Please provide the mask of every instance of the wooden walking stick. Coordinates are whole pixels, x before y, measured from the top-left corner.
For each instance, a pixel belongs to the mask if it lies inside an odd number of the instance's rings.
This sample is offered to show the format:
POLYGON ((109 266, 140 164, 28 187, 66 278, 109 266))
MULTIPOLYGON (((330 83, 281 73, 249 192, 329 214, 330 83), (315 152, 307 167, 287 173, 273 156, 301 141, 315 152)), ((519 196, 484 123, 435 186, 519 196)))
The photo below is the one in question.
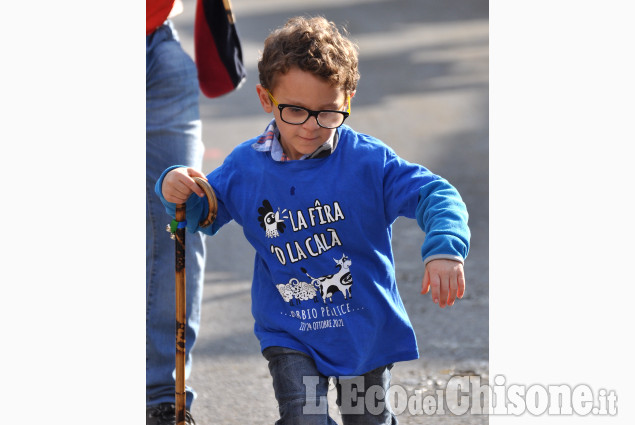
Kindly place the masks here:
MULTIPOLYGON (((185 260, 185 235, 186 213, 185 204, 176 204, 176 210, 175 219, 169 227, 175 241, 176 318, 176 352, 175 405, 176 425, 186 425, 186 403, 185 380, 186 345, 186 283, 185 260)), ((214 191, 205 179, 198 177, 193 178, 205 193, 208 201, 209 209, 207 217, 199 223, 199 227, 206 227, 212 224, 216 217, 217 209, 217 201, 214 191)))

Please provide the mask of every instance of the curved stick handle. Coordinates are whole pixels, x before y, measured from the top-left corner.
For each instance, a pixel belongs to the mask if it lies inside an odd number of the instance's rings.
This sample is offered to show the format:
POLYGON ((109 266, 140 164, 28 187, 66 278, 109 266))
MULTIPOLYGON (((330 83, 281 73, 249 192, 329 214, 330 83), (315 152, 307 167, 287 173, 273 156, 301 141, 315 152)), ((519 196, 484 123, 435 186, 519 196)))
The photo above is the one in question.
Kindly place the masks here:
POLYGON ((204 179, 200 177, 194 177, 195 182, 198 184, 205 193, 208 201, 209 209, 207 217, 198 223, 201 228, 207 227, 213 223, 217 216, 218 204, 217 198, 214 191, 208 182, 204 179))

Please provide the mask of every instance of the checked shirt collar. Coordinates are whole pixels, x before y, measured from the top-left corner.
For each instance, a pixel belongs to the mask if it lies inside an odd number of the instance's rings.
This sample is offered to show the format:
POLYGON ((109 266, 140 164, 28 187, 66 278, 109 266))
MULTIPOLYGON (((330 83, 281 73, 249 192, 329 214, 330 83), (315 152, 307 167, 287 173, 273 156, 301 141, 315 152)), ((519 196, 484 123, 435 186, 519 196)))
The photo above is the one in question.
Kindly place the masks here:
MULTIPOLYGON (((260 152, 270 152, 273 159, 281 162, 290 161, 286 154, 285 154, 279 141, 280 133, 274 118, 268 125, 263 134, 260 135, 257 140, 251 147, 260 152)), ((338 133, 335 131, 333 137, 328 140, 311 154, 303 155, 299 160, 318 158, 326 157, 334 151, 337 145, 338 139, 338 133)))

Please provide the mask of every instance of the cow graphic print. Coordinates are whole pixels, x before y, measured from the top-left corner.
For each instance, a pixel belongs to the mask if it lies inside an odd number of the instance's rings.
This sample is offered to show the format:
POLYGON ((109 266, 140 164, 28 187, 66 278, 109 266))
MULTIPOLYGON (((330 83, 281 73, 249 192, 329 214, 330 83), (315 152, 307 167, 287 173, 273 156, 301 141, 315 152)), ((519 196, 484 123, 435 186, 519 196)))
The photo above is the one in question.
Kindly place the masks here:
POLYGON ((343 254, 340 260, 334 259, 334 260, 338 269, 337 273, 331 275, 327 275, 315 278, 310 275, 304 267, 301 268, 302 272, 306 274, 311 280, 311 284, 315 286, 319 291, 324 303, 326 303, 327 297, 332 304, 333 302, 332 296, 337 292, 341 292, 345 300, 353 297, 351 290, 353 282, 352 274, 349 269, 352 263, 350 259, 344 254, 343 254))

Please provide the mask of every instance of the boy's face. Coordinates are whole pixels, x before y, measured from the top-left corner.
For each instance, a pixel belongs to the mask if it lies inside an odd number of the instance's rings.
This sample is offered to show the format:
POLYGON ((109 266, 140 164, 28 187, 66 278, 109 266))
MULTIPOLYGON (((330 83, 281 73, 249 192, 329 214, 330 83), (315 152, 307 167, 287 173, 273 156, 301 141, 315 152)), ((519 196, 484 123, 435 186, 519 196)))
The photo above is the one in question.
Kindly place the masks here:
MULTIPOLYGON (((323 80, 306 71, 302 71, 297 68, 292 68, 286 74, 277 76, 276 85, 270 92, 279 104, 288 104, 303 107, 314 111, 323 110, 346 110, 347 105, 344 89, 333 87, 323 80)), ((280 119, 280 112, 269 96, 266 89, 258 85, 257 90, 260 101, 265 112, 269 113, 273 112, 280 134, 280 143, 289 159, 298 160, 303 155, 312 153, 332 136, 336 129, 329 129, 318 126, 315 116, 310 118, 304 123, 299 125, 289 124, 280 119)))

